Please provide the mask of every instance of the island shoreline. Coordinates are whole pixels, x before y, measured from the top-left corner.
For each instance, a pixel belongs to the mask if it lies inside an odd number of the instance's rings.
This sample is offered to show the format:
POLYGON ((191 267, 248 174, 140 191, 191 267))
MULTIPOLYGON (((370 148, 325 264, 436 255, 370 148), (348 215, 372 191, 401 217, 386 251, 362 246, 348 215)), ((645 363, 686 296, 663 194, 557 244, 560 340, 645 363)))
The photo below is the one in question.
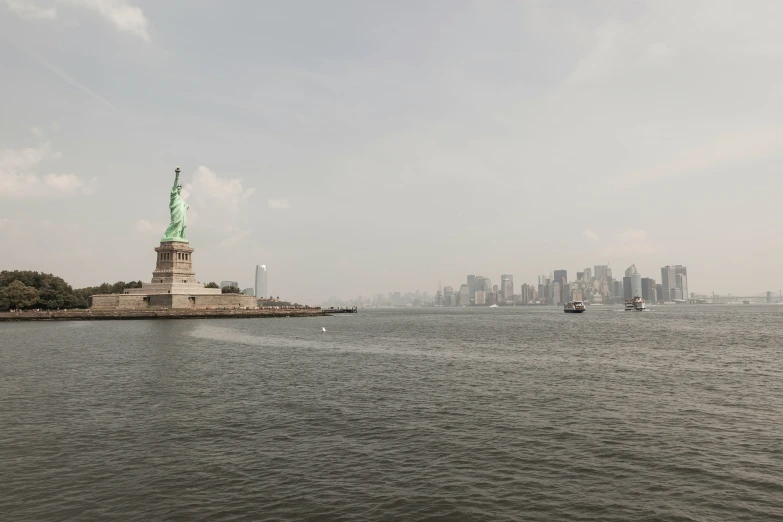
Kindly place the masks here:
POLYGON ((255 318, 315 317, 330 316, 329 312, 318 308, 294 308, 290 309, 236 309, 220 310, 198 309, 191 310, 185 309, 151 310, 110 310, 44 311, 0 312, 0 322, 51 321, 85 321, 108 320, 183 319, 255 318))

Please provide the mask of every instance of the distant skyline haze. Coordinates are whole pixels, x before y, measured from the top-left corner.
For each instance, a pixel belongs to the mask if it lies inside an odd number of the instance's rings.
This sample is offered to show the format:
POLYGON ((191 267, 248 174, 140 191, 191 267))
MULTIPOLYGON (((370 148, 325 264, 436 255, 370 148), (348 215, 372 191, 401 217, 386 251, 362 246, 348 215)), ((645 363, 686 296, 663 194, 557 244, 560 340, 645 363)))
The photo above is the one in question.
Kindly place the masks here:
POLYGON ((151 0, 0 0, 0 56, 4 72, 0 87, 0 269, 49 271, 79 288, 119 280, 151 280, 155 251, 168 223, 168 196, 175 166, 180 164, 194 270, 202 282, 229 280, 256 288, 256 266, 263 263, 273 274, 272 291, 283 299, 315 304, 331 296, 346 298, 391 292, 436 291, 439 281, 458 290, 469 274, 483 275, 498 285, 502 275, 513 275, 514 290, 560 268, 570 273, 607 263, 618 276, 634 263, 642 277, 660 280, 662 266, 687 265, 690 292, 751 295, 782 288, 783 235, 779 231, 783 137, 782 3, 773 1, 649 1, 521 2, 431 1, 417 3, 319 2, 155 2, 151 0))

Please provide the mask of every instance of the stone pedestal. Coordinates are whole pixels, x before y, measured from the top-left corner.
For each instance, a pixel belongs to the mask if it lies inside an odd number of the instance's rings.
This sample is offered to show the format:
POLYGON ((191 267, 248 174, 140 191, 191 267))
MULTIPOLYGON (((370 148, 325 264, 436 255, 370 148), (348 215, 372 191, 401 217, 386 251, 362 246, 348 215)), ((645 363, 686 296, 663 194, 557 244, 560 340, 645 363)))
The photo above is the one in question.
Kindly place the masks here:
POLYGON ((178 294, 197 295, 214 295, 221 294, 221 289, 205 288, 204 284, 197 282, 192 266, 192 256, 194 249, 184 242, 161 242, 159 247, 154 248, 157 254, 157 260, 151 283, 144 283, 142 288, 130 289, 125 289, 123 294, 138 295, 178 294))
POLYGON ((153 277, 151 283, 196 283, 195 275, 192 268, 192 254, 195 250, 190 247, 188 243, 178 242, 161 242, 159 247, 154 248, 157 253, 157 261, 156 268, 153 272, 153 277))

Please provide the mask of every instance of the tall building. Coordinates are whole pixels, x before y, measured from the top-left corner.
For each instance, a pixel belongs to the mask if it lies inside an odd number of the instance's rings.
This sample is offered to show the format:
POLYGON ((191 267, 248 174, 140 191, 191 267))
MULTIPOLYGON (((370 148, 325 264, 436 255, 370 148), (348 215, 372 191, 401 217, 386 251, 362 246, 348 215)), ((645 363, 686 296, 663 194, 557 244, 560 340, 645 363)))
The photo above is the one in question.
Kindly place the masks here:
POLYGON ((513 275, 505 274, 501 276, 501 289, 502 295, 504 300, 508 300, 512 299, 513 293, 513 275))
POLYGON ((454 292, 453 287, 449 286, 445 286, 443 290, 444 296, 444 306, 455 306, 456 304, 454 292))
POLYGON ((470 305, 471 302, 469 285, 463 284, 460 288, 458 299, 459 299, 458 305, 463 306, 470 305))
POLYGON ((522 284, 520 291, 520 300, 523 304, 527 304, 533 300, 533 287, 527 284, 522 284))
POLYGON ((680 265, 675 265, 675 287, 680 289, 682 293, 682 299, 687 300, 689 296, 688 289, 687 268, 680 265))
POLYGON ((622 283, 623 292, 623 296, 625 300, 629 300, 634 297, 632 293, 632 282, 630 276, 624 276, 622 283))
POLYGON ((590 282, 593 279, 592 270, 591 268, 585 268, 584 271, 584 279, 586 282, 590 282))
POLYGON ((475 301, 474 301, 476 305, 484 305, 486 302, 486 292, 482 290, 477 290, 475 296, 475 301))
POLYGON ((595 278, 600 280, 603 278, 611 278, 611 271, 608 265, 596 265, 594 268, 595 278))
POLYGON ((485 277, 483 279, 483 291, 487 293, 491 293, 493 290, 493 286, 490 279, 485 277))
MULTIPOLYGON (((475 299, 476 283, 476 275, 467 275, 467 280, 468 292, 469 298, 471 302, 475 299)), ((469 303, 460 302, 460 305, 471 304, 469 303)))
POLYGON ((634 263, 626 271, 623 281, 624 289, 624 294, 626 299, 631 299, 635 297, 642 297, 643 290, 642 287, 642 279, 634 263), (630 289, 628 286, 630 283, 630 289))
POLYGON ((556 282, 552 285, 553 287, 552 304, 556 305, 560 305, 562 302, 562 286, 560 282, 556 282))
POLYGON ((611 292, 613 297, 617 297, 624 296, 624 285, 623 281, 617 280, 612 280, 612 290, 611 292))
POLYGON ((481 276, 476 276, 475 281, 475 291, 478 292, 478 291, 491 292, 492 288, 491 280, 489 278, 481 276))
POLYGON ((560 294, 555 298, 559 298, 559 300, 553 304, 559 304, 563 302, 568 300, 568 296, 563 294, 565 294, 566 285, 568 282, 567 270, 562 269, 560 270, 554 270, 553 281, 560 284, 559 288, 560 294))
POLYGON ((269 297, 267 282, 267 267, 264 265, 256 265, 255 282, 255 296, 258 298, 265 298, 269 297))
POLYGON ((656 288, 656 283, 654 279, 648 278, 642 278, 641 282, 642 286, 642 292, 641 296, 645 301, 650 302, 654 302, 658 301, 657 293, 656 288))
POLYGON ((661 300, 665 302, 669 302, 673 300, 672 289, 676 288, 676 271, 675 267, 666 265, 668 266, 661 268, 661 275, 662 293, 661 300))

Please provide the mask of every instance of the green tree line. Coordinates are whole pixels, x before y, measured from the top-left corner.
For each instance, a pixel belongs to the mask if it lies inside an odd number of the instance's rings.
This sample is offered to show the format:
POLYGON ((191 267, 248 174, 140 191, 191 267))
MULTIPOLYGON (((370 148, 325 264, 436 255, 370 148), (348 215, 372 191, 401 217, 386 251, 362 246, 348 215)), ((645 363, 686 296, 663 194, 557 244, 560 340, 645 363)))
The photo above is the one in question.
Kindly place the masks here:
POLYGON ((17 308, 28 309, 37 308, 49 310, 71 308, 87 308, 89 295, 116 293, 122 293, 125 288, 139 288, 143 285, 141 281, 106 283, 93 287, 74 289, 61 278, 53 275, 34 271, 0 271, 0 311, 6 311, 10 308, 17 308))

